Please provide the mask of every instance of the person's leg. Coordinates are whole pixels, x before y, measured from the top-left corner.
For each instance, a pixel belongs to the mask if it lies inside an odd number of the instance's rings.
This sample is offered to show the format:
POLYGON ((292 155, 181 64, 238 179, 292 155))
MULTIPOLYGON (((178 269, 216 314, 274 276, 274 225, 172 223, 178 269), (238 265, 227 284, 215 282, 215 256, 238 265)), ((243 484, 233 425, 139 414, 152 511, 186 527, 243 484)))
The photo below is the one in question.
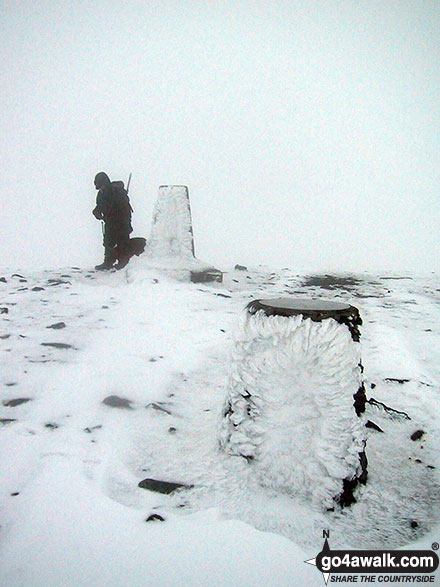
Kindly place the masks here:
POLYGON ((121 269, 127 265, 132 255, 131 256, 129 245, 129 239, 128 235, 120 238, 117 244, 116 253, 118 262, 115 266, 116 269, 121 269))
POLYGON ((108 270, 112 268, 115 261, 116 261, 115 250, 115 246, 116 244, 114 232, 110 227, 106 226, 105 229, 103 244, 104 246, 104 261, 102 264, 95 266, 95 270, 108 270))

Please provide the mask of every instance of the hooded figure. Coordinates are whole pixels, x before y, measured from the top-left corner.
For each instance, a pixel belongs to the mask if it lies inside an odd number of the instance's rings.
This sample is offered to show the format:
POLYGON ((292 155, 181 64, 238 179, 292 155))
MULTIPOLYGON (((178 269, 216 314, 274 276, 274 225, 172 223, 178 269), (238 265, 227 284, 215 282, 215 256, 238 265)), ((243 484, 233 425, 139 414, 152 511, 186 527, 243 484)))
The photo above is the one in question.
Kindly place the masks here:
POLYGON ((132 210, 127 193, 122 182, 111 182, 107 174, 103 172, 99 172, 95 177, 94 183, 98 192, 96 202, 96 206, 92 213, 99 220, 104 220, 104 238, 103 243, 105 251, 103 263, 94 268, 98 270, 106 270, 112 268, 117 259, 119 263, 115 266, 118 270, 127 264, 130 257, 129 252, 129 236, 132 231, 131 220, 132 210))

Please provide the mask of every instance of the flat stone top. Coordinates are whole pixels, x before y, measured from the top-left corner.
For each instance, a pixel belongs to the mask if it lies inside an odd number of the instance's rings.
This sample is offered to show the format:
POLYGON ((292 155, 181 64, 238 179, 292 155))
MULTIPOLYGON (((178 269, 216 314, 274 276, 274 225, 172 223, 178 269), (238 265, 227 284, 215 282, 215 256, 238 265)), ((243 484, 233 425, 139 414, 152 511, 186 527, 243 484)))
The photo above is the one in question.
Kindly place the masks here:
POLYGON ((292 298, 269 298, 258 300, 261 305, 276 310, 290 310, 295 313, 322 312, 328 312, 330 313, 350 309, 350 304, 328 300, 292 298))
POLYGON ((334 319, 340 324, 347 326, 354 341, 359 343, 360 337, 360 332, 358 327, 363 324, 360 316, 359 311, 356 307, 343 302, 337 302, 329 300, 294 298, 287 297, 285 298, 270 298, 253 300, 247 306, 247 311, 251 316, 262 311, 267 317, 274 316, 279 316, 290 317, 299 315, 316 322, 320 322, 327 319, 334 319))

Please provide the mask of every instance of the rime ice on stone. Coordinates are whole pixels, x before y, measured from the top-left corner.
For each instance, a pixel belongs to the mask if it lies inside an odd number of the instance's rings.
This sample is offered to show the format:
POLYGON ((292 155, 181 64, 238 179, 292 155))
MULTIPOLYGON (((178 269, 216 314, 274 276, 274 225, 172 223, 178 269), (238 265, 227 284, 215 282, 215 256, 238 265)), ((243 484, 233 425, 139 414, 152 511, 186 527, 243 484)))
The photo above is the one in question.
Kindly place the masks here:
POLYGON ((191 281, 222 281, 222 273, 211 266, 196 259, 188 188, 184 186, 160 186, 159 195, 154 209, 151 232, 147 247, 147 254, 150 258, 162 263, 172 269, 179 270, 183 272, 188 271, 191 281))
POLYGON ((229 390, 223 411, 220 429, 220 445, 227 454, 248 458, 261 485, 305 498, 323 510, 334 508, 337 503, 344 507, 356 501, 354 493, 359 483, 365 483, 367 478, 365 450, 366 437, 365 392, 361 377, 359 334, 358 326, 361 322, 357 308, 325 301, 283 300, 258 300, 250 303, 244 314, 233 352, 229 390))
POLYGON ((151 257, 178 257, 190 259, 195 257, 192 223, 188 189, 186 186, 160 186, 159 195, 153 213, 152 227, 147 251, 151 257))

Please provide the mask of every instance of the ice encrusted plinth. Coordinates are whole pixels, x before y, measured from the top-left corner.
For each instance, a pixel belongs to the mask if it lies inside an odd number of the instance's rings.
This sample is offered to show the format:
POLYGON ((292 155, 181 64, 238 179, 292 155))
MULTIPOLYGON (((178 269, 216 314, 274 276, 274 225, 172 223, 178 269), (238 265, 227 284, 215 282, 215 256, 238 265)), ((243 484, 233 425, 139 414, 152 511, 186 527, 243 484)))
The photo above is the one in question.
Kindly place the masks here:
POLYGON ((154 208, 151 232, 147 248, 147 253, 150 257, 159 258, 177 257, 191 260, 195 257, 192 223, 188 188, 184 186, 160 186, 159 195, 154 208))
POLYGON ((365 416, 355 412, 353 397, 361 388, 360 345, 354 342, 348 327, 331 318, 318 322, 302 316, 267 316, 261 310, 252 315, 245 311, 234 345, 228 395, 224 406, 220 428, 220 445, 226 453, 247 458, 251 462, 262 485, 306 498, 322 509, 333 508, 337 502, 348 506, 352 497, 346 498, 347 489, 352 494, 358 479, 364 482, 366 477, 365 443, 366 439, 365 416))
POLYGON ((195 253, 194 241, 189 194, 187 186, 160 186, 158 196, 153 213, 151 232, 146 249, 146 261, 149 268, 153 268, 169 274, 173 277, 186 281, 193 280, 193 276, 205 272, 216 271, 212 266, 196 258, 195 253))

